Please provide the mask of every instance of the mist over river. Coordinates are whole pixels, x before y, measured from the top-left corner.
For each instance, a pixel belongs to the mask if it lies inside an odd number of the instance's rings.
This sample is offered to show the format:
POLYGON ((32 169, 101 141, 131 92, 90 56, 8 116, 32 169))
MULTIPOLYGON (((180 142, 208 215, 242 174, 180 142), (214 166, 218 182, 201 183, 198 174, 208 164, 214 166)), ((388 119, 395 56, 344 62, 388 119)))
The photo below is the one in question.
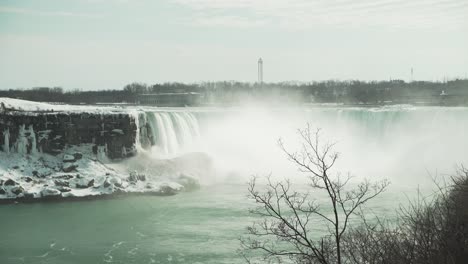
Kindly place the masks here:
MULTIPOLYGON (((211 157, 215 173, 201 178, 202 185, 199 190, 166 197, 136 196, 105 200, 0 205, 0 263, 243 263, 236 251, 239 247, 239 238, 254 219, 247 211, 253 204, 246 199, 247 189, 246 182, 253 174, 262 175, 270 174, 277 180, 291 178, 298 189, 304 189, 305 175, 299 172, 286 158, 277 145, 278 138, 282 138, 287 148, 292 151, 298 147, 297 128, 304 128, 308 122, 313 128, 322 128, 322 141, 338 142, 335 149, 341 154, 334 172, 352 173, 356 182, 364 178, 377 179, 387 178, 392 182, 388 190, 369 205, 375 214, 394 217, 397 207, 415 195, 418 187, 424 195, 430 195, 433 189, 433 177, 444 178, 454 173, 456 164, 468 164, 468 108, 392 106, 380 108, 341 108, 337 107, 311 108, 154 108, 146 110, 153 112, 187 112, 199 128, 199 137, 189 144, 177 148, 179 152, 170 154, 172 158, 190 152, 202 152, 211 157)), ((151 152, 155 159, 165 156, 157 152, 151 152)))

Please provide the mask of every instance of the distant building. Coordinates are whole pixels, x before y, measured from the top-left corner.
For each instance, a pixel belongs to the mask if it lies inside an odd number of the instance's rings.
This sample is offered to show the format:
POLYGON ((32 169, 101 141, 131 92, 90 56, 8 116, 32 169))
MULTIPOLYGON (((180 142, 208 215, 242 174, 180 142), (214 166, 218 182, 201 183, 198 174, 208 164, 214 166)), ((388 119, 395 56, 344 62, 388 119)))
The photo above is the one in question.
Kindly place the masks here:
POLYGON ((259 58, 258 63, 258 83, 263 83, 263 62, 262 58, 259 58))

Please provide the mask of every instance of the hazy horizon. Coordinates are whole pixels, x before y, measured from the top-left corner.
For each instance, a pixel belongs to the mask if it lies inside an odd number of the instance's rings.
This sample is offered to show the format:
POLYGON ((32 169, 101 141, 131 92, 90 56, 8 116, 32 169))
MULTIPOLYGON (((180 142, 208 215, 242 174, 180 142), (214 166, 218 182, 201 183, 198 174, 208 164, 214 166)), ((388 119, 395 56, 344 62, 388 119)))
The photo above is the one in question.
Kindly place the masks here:
POLYGON ((69 89, 79 88, 84 90, 119 89, 132 81, 149 83, 174 82, 195 83, 205 81, 234 80, 244 82, 255 82, 257 78, 257 58, 262 57, 264 61, 264 82, 298 81, 305 82, 338 79, 379 80, 400 79, 408 81, 413 67, 415 80, 441 81, 445 78, 466 78, 468 71, 468 2, 460 0, 416 1, 389 0, 375 1, 366 0, 314 1, 299 0, 287 1, 221 0, 172 0, 150 1, 143 0, 127 1, 123 0, 23 1, 0 0, 0 89, 46 86, 59 86, 69 89))

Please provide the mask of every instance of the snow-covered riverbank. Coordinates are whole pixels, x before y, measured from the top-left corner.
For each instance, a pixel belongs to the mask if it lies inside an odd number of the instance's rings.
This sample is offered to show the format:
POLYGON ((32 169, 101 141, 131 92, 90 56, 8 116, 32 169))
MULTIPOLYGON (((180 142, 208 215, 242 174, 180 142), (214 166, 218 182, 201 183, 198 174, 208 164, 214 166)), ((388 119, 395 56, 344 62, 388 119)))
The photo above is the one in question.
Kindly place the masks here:
POLYGON ((94 196, 122 193, 145 193, 157 195, 167 195, 176 194, 185 188, 174 181, 140 173, 136 171, 115 170, 111 164, 107 164, 97 156, 93 154, 91 145, 77 147, 71 147, 65 150, 63 154, 55 156, 45 154, 29 155, 0 152, 0 200, 31 200, 43 198, 66 198, 94 196))

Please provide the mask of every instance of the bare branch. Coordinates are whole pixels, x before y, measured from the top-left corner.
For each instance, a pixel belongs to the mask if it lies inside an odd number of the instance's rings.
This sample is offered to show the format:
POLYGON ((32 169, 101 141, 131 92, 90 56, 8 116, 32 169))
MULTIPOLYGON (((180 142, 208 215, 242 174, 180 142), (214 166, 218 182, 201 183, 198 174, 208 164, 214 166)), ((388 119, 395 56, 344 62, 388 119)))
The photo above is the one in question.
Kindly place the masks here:
POLYGON ((341 241, 349 225, 350 219, 361 206, 377 196, 385 190, 389 183, 384 181, 373 184, 365 180, 354 188, 347 188, 352 177, 348 174, 345 178, 332 171, 339 157, 338 153, 334 152, 335 143, 321 144, 320 139, 321 130, 317 129, 313 133, 309 124, 305 129, 299 129, 298 133, 302 143, 299 151, 295 152, 288 151, 282 139, 278 140, 278 145, 289 160, 297 166, 299 170, 308 174, 310 188, 324 193, 328 198, 326 203, 319 204, 307 193, 300 193, 291 190, 291 184, 288 180, 283 182, 273 182, 268 175, 265 192, 258 192, 256 184, 256 176, 249 183, 249 196, 258 206, 250 211, 254 214, 261 217, 263 221, 257 222, 247 229, 249 236, 242 244, 245 250, 258 250, 264 253, 264 260, 280 262, 285 258, 301 263, 342 263, 341 250, 341 241), (325 226, 330 235, 321 237, 312 232, 311 223, 320 219, 324 220, 325 226), (332 209, 332 216, 328 216, 329 209, 322 211, 322 205, 332 209))

